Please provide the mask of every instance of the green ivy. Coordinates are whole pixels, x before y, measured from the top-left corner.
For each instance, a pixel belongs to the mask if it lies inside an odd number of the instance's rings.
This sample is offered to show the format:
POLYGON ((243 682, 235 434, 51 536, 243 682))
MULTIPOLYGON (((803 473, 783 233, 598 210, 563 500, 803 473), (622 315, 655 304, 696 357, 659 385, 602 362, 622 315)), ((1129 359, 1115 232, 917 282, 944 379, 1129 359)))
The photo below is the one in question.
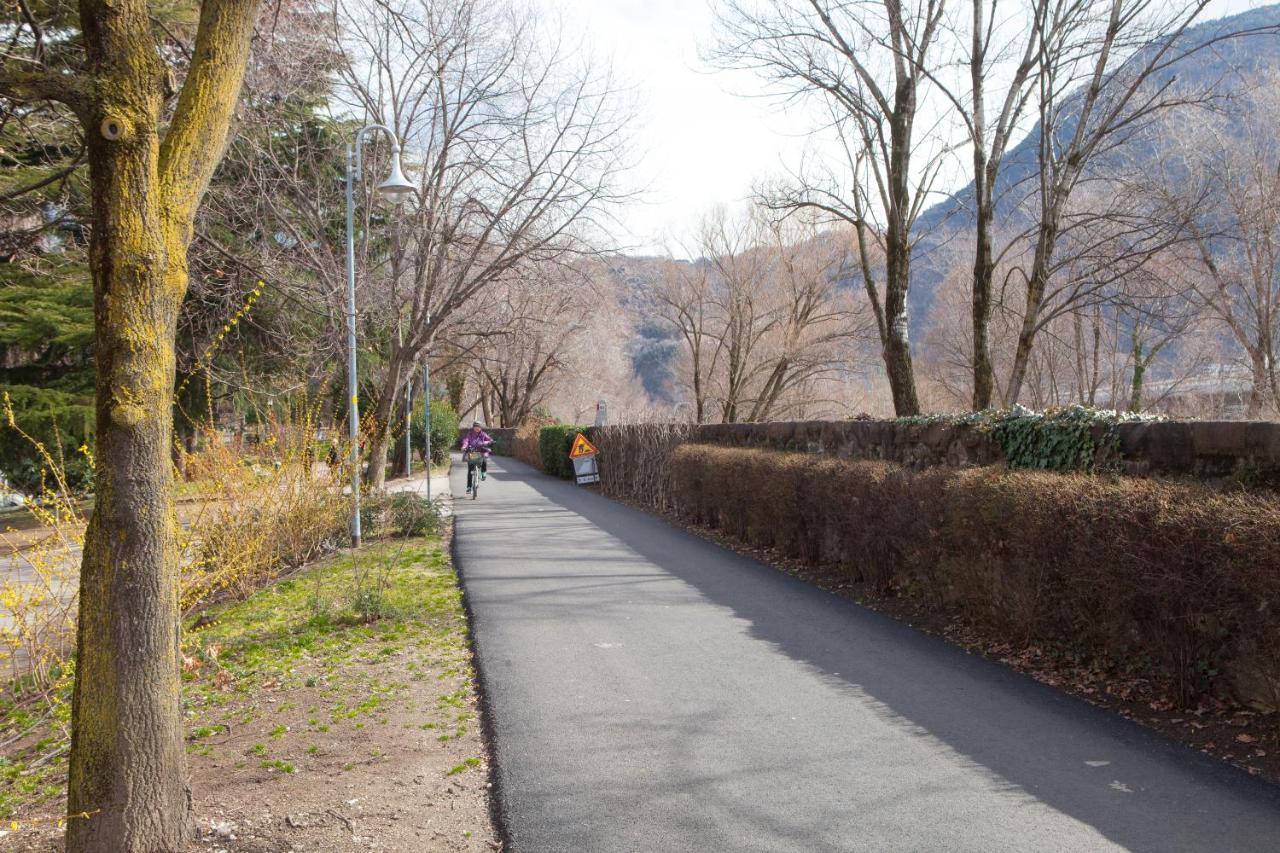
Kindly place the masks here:
POLYGON ((1036 412, 1019 405, 1007 409, 952 415, 924 415, 899 418, 898 423, 917 426, 969 427, 990 435, 1000 444, 1009 467, 1060 471, 1091 472, 1115 467, 1120 460, 1119 425, 1124 423, 1160 421, 1163 417, 1099 409, 1077 405, 1036 412))

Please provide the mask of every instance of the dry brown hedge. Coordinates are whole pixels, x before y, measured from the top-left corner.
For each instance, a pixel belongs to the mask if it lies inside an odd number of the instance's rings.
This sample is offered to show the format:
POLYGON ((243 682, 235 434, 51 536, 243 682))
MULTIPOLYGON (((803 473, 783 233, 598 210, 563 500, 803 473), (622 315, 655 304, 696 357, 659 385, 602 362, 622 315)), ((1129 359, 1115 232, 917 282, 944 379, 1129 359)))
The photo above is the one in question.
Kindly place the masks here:
POLYGON ((1143 667, 1164 680, 1184 703, 1203 693, 1233 693, 1235 698, 1275 707, 1280 703, 1280 499, 1271 494, 1227 493, 1196 484, 1144 479, 1011 471, 1000 468, 908 470, 896 464, 687 443, 672 452, 672 492, 676 512, 689 521, 718 528, 750 545, 773 547, 812 566, 843 573, 879 592, 896 591, 925 597, 1015 641, 1059 643, 1088 654, 1143 667))
POLYGON ((511 443, 512 455, 538 470, 542 470, 542 461, 539 446, 539 436, 542 425, 541 421, 534 420, 526 422, 517 428, 511 443))
POLYGON ((597 448, 602 491, 612 498, 642 504, 663 513, 673 508, 671 455, 676 447, 689 440, 693 427, 689 424, 642 424, 593 427, 588 432, 590 439, 597 448))

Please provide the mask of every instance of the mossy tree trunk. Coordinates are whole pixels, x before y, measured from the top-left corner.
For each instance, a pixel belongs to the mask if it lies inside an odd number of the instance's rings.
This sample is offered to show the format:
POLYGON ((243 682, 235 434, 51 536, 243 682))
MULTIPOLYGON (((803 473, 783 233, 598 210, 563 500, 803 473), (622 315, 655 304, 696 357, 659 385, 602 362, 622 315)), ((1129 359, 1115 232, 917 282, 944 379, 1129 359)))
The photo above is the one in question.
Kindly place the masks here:
POLYGON ((405 363, 404 350, 397 346, 393 351, 387 371, 387 378, 383 383, 375 405, 368 434, 369 448, 368 465, 365 481, 373 491, 381 491, 385 488, 387 454, 391 437, 392 420, 399 414, 398 401, 402 399, 403 390, 402 381, 412 366, 405 363))
POLYGON ((85 54, 83 73, 74 77, 56 72, 0 73, 0 93, 18 100, 64 100, 84 125, 91 175, 93 214, 90 259, 94 282, 96 353, 96 501, 84 543, 68 795, 67 851, 181 851, 192 832, 180 704, 178 564, 174 522, 172 445, 176 318, 187 287, 187 252, 197 206, 223 150, 244 73, 258 0, 212 0, 203 3, 191 64, 168 127, 162 137, 162 114, 172 91, 171 73, 159 53, 145 0, 82 0, 79 7, 85 54))

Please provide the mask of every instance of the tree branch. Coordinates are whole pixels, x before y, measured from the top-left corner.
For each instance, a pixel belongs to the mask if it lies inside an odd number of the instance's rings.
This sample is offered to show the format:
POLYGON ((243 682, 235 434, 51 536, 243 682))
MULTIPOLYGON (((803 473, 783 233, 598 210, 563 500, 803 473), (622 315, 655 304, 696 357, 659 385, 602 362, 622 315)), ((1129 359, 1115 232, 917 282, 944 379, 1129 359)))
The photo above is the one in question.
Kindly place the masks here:
POLYGON ((12 68, 0 68, 0 96, 21 103, 32 103, 44 101, 54 101, 66 104, 82 118, 87 110, 89 90, 91 86, 84 77, 41 70, 22 71, 12 68))
POLYGON ((259 0, 219 0, 202 4, 190 71, 183 85, 169 130, 161 146, 160 171, 162 185, 177 217, 190 219, 220 159, 229 135, 230 118, 237 102, 246 67, 259 0))

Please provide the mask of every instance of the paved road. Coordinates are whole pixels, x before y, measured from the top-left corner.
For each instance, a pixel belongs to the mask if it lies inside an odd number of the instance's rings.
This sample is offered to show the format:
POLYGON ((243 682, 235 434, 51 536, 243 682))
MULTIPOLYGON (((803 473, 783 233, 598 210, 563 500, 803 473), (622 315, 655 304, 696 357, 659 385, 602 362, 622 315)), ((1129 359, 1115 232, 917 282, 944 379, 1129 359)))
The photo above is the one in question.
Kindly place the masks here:
MULTIPOLYGON (((1276 789, 1062 694, 581 488, 545 477, 512 460, 496 460, 477 501, 457 499, 457 555, 474 621, 481 676, 490 705, 501 806, 515 851, 1102 851, 1280 851, 1280 799, 1276 789)), ((461 496, 465 486, 455 465, 454 494, 461 496)))

